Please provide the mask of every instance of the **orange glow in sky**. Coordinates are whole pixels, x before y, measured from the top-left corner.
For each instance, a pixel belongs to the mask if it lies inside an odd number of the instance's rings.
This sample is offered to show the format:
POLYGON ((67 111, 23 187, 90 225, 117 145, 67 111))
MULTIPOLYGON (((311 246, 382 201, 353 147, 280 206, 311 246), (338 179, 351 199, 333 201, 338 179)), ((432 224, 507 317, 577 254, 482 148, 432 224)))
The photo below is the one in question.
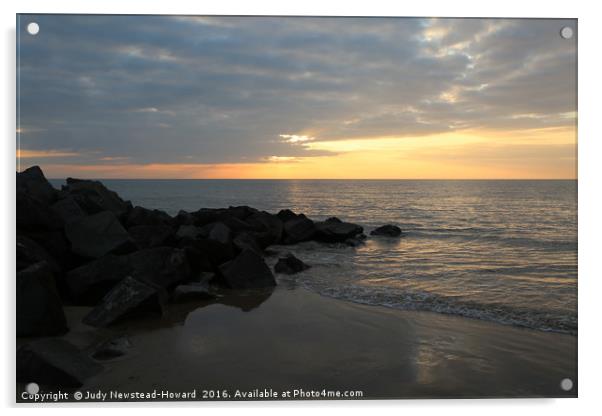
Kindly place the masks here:
POLYGON ((48 177, 61 178, 69 176, 87 178, 136 178, 279 179, 529 179, 576 179, 576 128, 570 127, 553 128, 516 131, 467 131, 416 137, 393 137, 301 142, 307 149, 331 151, 333 155, 306 157, 284 157, 275 155, 257 163, 191 164, 130 164, 127 158, 113 158, 115 163, 103 164, 108 158, 99 158, 98 163, 85 164, 75 163, 56 163, 52 160, 62 155, 63 161, 69 159, 70 152, 47 152, 21 151, 21 169, 39 163, 48 177))

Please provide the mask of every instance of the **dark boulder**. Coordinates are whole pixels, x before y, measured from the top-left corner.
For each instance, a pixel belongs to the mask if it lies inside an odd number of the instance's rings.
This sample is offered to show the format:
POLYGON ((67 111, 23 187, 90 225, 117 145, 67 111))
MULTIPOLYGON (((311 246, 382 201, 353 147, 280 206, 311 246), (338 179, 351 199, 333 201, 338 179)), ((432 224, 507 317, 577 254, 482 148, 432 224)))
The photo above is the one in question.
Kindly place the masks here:
POLYGON ((63 334, 68 330, 66 320, 59 295, 57 291, 53 274, 47 262, 40 262, 18 272, 16 283, 16 322, 17 336, 47 336, 63 334))
POLYGON ((80 218, 86 216, 87 214, 79 205, 73 196, 68 196, 62 199, 61 199, 54 203, 51 207, 52 211, 65 223, 67 223, 80 218))
POLYGON ((50 267, 54 275, 60 274, 61 270, 60 266, 48 252, 48 251, 32 239, 22 235, 17 235, 16 240, 16 267, 17 271, 21 270, 41 261, 45 261, 50 267))
POLYGON ((113 212, 109 211, 105 211, 73 220, 65 225, 65 232, 74 253, 87 258, 98 258, 109 253, 126 252, 133 247, 133 243, 128 233, 123 227, 113 212))
POLYGON ((327 223, 342 223, 343 221, 336 217, 331 217, 327 219, 324 221, 327 223))
POLYGON ((250 231, 255 229, 255 227, 249 224, 245 221, 234 217, 221 217, 219 222, 228 227, 233 233, 244 231, 250 231))
POLYGON ((31 196, 27 192, 17 190, 16 197, 16 221, 18 230, 31 230, 35 231, 46 230, 60 230, 63 226, 63 221, 51 210, 49 205, 39 201, 31 196))
POLYGON ((316 228, 317 230, 315 238, 320 241, 329 242, 343 242, 363 232, 363 228, 358 225, 341 221, 337 219, 335 220, 331 219, 326 221, 316 223, 316 228))
POLYGON ((232 260, 220 266, 220 273, 224 283, 231 288, 238 289, 257 288, 275 286, 276 282, 272 273, 262 257, 250 250, 245 250, 232 260))
POLYGON ((110 254, 72 270, 67 275, 66 279, 70 294, 76 304, 91 305, 95 304, 105 296, 119 283, 128 276, 132 276, 137 279, 164 288, 170 288, 179 282, 188 280, 192 276, 189 260, 184 250, 167 247, 158 247, 138 251, 127 255, 119 256, 110 254))
POLYGON ((94 347, 90 355, 96 360, 101 361, 105 361, 115 359, 125 355, 132 349, 132 343, 128 335, 121 335, 107 340, 94 347))
POLYGON ((285 210, 280 210, 276 215, 283 223, 293 219, 297 218, 297 214, 296 214, 292 211, 289 209, 283 209, 285 210))
POLYGON ((138 226, 134 226, 128 229, 128 232, 134 243, 139 249, 143 249, 164 246, 173 246, 175 243, 175 234, 173 229, 167 225, 140 225, 138 226))
POLYGON ((270 214, 266 212, 259 212, 254 214, 253 214, 246 219, 246 222, 252 226, 257 230, 254 234, 256 237, 258 243, 263 248, 268 247, 266 246, 277 244, 281 242, 283 231, 283 222, 278 216, 270 214))
POLYGON ((276 256, 280 254, 280 251, 278 250, 268 248, 264 250, 264 255, 267 257, 272 257, 276 256))
POLYGON ((191 214, 195 217, 195 225, 201 226, 216 222, 222 222, 232 226, 232 229, 242 227, 241 229, 246 229, 245 219, 258 211, 256 209, 245 206, 232 207, 226 208, 203 208, 191 214))
POLYGON ((16 377, 18 382, 28 383, 33 382, 43 385, 67 388, 74 388, 81 387, 86 380, 102 371, 103 367, 94 361, 71 344, 63 339, 51 338, 36 341, 22 346, 17 350, 16 359, 16 377))
POLYGON ((217 276, 216 273, 207 271, 202 271, 191 278, 191 282, 194 283, 200 283, 206 285, 208 285, 215 281, 217 276))
POLYGON ((196 239, 200 237, 206 237, 207 233, 200 227, 192 225, 180 225, 177 231, 176 235, 178 239, 196 239))
POLYGON ((197 240, 185 239, 178 241, 178 247, 185 249, 187 252, 188 256, 194 259, 191 265, 195 268, 197 264, 199 270, 214 270, 221 264, 230 260, 235 257, 235 250, 233 244, 223 244, 214 240, 206 238, 195 239, 197 240), (212 266, 207 269, 207 261, 212 266))
POLYGON ((195 221, 195 219, 194 215, 190 213, 183 210, 180 210, 174 219, 173 223, 176 228, 182 225, 194 225, 195 221))
POLYGON ((215 268, 209 258, 207 252, 202 249, 203 243, 197 240, 182 240, 178 246, 184 251, 190 267, 192 276, 193 276, 203 271, 211 271, 215 268))
POLYGON ((357 247, 361 245, 365 244, 366 236, 364 233, 358 235, 348 239, 344 241, 345 244, 351 247, 357 247))
POLYGON ((90 214, 95 214, 104 211, 112 211, 116 216, 121 217, 128 213, 131 208, 131 203, 127 202, 120 198, 118 194, 108 189, 99 181, 67 178, 67 185, 63 186, 63 190, 74 197, 83 210, 90 214))
POLYGON ((70 296, 77 305, 95 305, 119 282, 127 276, 131 274, 131 268, 127 256, 120 256, 109 254, 98 259, 74 269, 67 273, 66 282, 70 296))
MULTIPOLYGON (((22 235, 36 243, 49 253, 50 255, 62 270, 68 270, 76 265, 77 261, 71 252, 71 246, 64 233, 62 230, 41 230, 37 231, 23 231, 22 235)), ((50 262, 51 265, 54 269, 54 262, 50 262)))
POLYGON ((216 209, 202 208, 190 214, 194 217, 194 225, 201 227, 219 220, 220 212, 216 209))
POLYGON ((22 192, 42 203, 48 205, 56 200, 58 191, 48 182, 39 166, 33 166, 20 173, 17 171, 16 178, 16 184, 17 192, 22 192))
POLYGON ((166 247, 158 247, 149 249, 137 251, 129 255, 128 259, 131 269, 131 275, 138 280, 144 281, 163 288, 170 288, 181 282, 189 280, 191 276, 191 270, 185 250, 176 248, 166 247))
POLYGON ((247 249, 253 251, 257 254, 263 256, 263 251, 255 236, 248 232, 240 232, 233 240, 233 244, 236 249, 241 252, 247 249))
POLYGON ((226 245, 230 244, 232 239, 231 231, 229 227, 224 224, 220 222, 216 222, 211 228, 208 235, 209 239, 220 243, 226 245))
POLYGON ((293 244, 310 240, 315 236, 317 230, 313 221, 301 214, 295 218, 287 221, 284 224, 284 237, 283 242, 286 244, 293 244))
POLYGON ((138 206, 137 206, 130 210, 125 221, 126 228, 143 225, 164 225, 171 226, 174 222, 173 218, 163 211, 159 210, 152 210, 138 206))
POLYGON ((175 288, 172 294, 172 300, 177 303, 186 302, 196 300, 204 300, 211 299, 215 297, 209 288, 208 284, 196 283, 188 283, 190 284, 180 285, 175 288))
POLYGON ((402 234, 402 230, 398 227, 394 225, 388 224, 389 225, 384 225, 375 229, 371 231, 371 235, 379 236, 383 236, 396 237, 401 235, 402 234))
POLYGON ((226 209, 222 210, 224 216, 236 218, 240 220, 246 220, 247 217, 258 212, 258 210, 254 208, 247 206, 231 206, 226 209))
POLYGON ((290 253, 288 253, 285 257, 279 258, 279 259, 274 268, 276 273, 290 274, 294 274, 308 269, 311 267, 290 253))
POLYGON ((156 286, 128 276, 115 286, 101 301, 98 305, 83 318, 83 322, 88 325, 96 327, 106 327, 117 321, 142 314, 155 313, 162 315, 165 307, 167 296, 166 292, 162 289, 156 286))

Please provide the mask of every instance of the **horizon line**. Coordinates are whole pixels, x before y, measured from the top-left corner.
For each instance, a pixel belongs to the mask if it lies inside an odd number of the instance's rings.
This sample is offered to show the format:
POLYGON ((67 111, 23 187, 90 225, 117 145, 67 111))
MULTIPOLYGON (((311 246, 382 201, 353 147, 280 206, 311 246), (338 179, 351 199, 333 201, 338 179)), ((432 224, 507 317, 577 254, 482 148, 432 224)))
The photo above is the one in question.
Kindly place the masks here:
POLYGON ((230 180, 245 181, 261 180, 270 181, 291 181, 295 180, 306 181, 391 181, 497 181, 577 181, 579 178, 99 178, 82 178, 68 177, 66 178, 46 178, 49 180, 67 180, 68 178, 86 180, 144 180, 148 181, 157 180, 188 180, 192 181, 197 180, 217 180, 226 181, 230 180))

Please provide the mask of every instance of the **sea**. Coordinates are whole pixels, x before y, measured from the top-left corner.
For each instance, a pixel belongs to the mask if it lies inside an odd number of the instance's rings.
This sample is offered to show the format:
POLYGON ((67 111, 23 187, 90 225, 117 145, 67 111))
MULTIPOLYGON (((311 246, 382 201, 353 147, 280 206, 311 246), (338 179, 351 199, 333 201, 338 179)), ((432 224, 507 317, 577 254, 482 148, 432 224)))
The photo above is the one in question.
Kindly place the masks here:
MULTIPOLYGON (((193 211, 199 209, 246 205, 273 213, 287 208, 316 220, 322 220, 332 216, 362 225, 367 236, 375 227, 385 224, 396 224, 404 231, 401 238, 369 237, 364 245, 357 247, 311 242, 276 248, 291 252, 313 267, 293 277, 278 276, 279 280, 301 286, 325 296, 366 304, 407 310, 426 311, 484 320, 543 331, 577 334, 577 181, 573 180, 101 180, 105 185, 136 205, 163 210, 174 216, 180 210, 193 211)), ((64 181, 52 180, 57 189, 64 181)))

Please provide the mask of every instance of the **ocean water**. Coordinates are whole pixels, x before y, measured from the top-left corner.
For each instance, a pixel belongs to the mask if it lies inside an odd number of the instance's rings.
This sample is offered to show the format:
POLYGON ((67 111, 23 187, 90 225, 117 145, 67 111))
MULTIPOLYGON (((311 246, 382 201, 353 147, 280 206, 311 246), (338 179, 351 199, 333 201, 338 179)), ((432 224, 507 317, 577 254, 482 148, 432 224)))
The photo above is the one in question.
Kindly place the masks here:
MULTIPOLYGON (((363 246, 356 248, 310 242, 284 247, 312 266, 309 270, 292 277, 277 276, 282 284, 300 285, 323 295, 361 303, 413 310, 422 310, 486 320, 545 331, 577 334, 577 181, 482 180, 476 181, 398 180, 104 180, 105 185, 136 205, 164 210, 173 215, 181 209, 192 211, 204 207, 226 207, 232 205, 247 205, 273 213, 286 208, 318 220, 333 216, 362 225, 367 235, 376 226, 391 223, 399 225, 406 235, 402 238, 370 237, 363 246)), ((52 181, 59 188, 62 181, 52 181)))

